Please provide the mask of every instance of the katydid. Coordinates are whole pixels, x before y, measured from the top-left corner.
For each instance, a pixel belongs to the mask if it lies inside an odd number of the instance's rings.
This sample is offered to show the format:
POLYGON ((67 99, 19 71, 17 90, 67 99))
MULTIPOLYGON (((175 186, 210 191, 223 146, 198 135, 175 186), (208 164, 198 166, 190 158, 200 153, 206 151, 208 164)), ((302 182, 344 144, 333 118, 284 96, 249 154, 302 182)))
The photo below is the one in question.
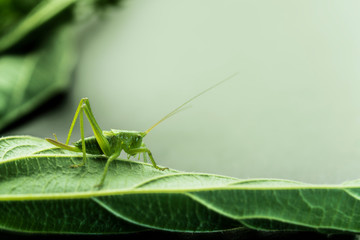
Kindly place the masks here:
POLYGON ((183 107, 205 93, 236 75, 234 74, 227 78, 213 85, 194 96, 169 113, 145 131, 133 131, 112 129, 109 131, 103 131, 98 124, 92 112, 88 98, 82 98, 78 106, 71 124, 69 132, 65 144, 58 141, 54 133, 55 140, 48 138, 45 139, 52 144, 60 148, 75 152, 82 152, 83 156, 83 159, 81 163, 76 165, 72 165, 73 168, 85 166, 87 162, 86 153, 91 154, 104 155, 108 157, 100 182, 96 186, 101 187, 104 183, 110 163, 118 157, 122 151, 131 156, 142 153, 144 156, 144 160, 146 163, 146 153, 150 159, 153 166, 157 169, 162 171, 169 168, 162 168, 157 165, 153 157, 151 152, 141 140, 155 127, 162 122, 183 109, 183 107), (75 142, 74 145, 69 145, 70 138, 78 116, 80 121, 80 127, 81 139, 75 142), (91 127, 94 133, 94 136, 85 138, 84 135, 84 121, 83 123, 84 112, 88 119, 91 127))

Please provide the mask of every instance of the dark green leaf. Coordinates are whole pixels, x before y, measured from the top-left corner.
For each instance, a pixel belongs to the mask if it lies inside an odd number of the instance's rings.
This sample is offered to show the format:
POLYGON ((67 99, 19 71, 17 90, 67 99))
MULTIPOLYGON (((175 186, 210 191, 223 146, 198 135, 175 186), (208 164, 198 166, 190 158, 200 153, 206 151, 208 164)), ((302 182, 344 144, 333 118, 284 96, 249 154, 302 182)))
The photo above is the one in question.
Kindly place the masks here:
POLYGON ((239 226, 238 222, 223 216, 194 201, 182 191, 170 194, 175 184, 179 187, 191 184, 192 188, 198 188, 204 186, 219 186, 233 181, 235 179, 203 174, 186 174, 171 170, 164 172, 154 169, 152 166, 131 161, 116 161, 111 165, 105 187, 99 191, 94 186, 99 180, 106 161, 106 157, 96 156, 89 157, 89 167, 74 169, 69 166, 82 160, 81 155, 58 149, 54 149, 52 145, 41 139, 23 136, 2 138, 0 142, 0 227, 4 229, 23 232, 62 233, 122 233, 149 228, 177 231, 198 231, 202 232, 222 230, 239 226), (167 182, 169 189, 164 184, 163 180, 167 182), (159 187, 158 181, 162 182, 159 187))
POLYGON ((104 156, 88 155, 89 164, 85 167, 77 168, 69 168, 72 164, 81 162, 81 153, 74 153, 66 150, 55 148, 44 140, 27 136, 15 136, 0 139, 0 228, 20 232, 61 233, 121 233, 151 229, 187 232, 210 232, 242 227, 260 230, 282 231, 287 230, 305 230, 310 231, 360 233, 360 187, 358 181, 336 186, 312 185, 290 181, 265 179, 243 180, 210 174, 186 173, 173 170, 161 171, 157 170, 150 165, 129 160, 118 160, 111 163, 104 187, 99 190, 93 186, 99 182, 106 160, 104 156))

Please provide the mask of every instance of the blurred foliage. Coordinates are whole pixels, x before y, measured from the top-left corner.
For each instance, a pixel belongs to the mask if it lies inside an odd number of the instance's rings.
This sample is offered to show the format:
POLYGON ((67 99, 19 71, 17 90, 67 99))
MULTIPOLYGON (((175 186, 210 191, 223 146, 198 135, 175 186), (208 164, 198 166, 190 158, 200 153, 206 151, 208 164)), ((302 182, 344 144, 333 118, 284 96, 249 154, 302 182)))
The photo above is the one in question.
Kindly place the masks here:
POLYGON ((0 35, 1 35, 7 30, 14 26, 17 22, 29 13, 39 2, 40 1, 34 0, 25 0, 27 1, 19 0, 1 0, 0 3, 0 14, 1 18, 0 25, 0 35))
POLYGON ((0 129, 12 124, 15 119, 29 112, 58 93, 65 91, 69 85, 73 69, 76 63, 75 34, 74 29, 69 26, 65 26, 60 29, 50 38, 45 41, 42 47, 35 51, 31 51, 26 54, 8 54, 0 56, 0 129))
POLYGON ((0 1, 0 52, 13 52, 20 53, 28 51, 38 47, 48 37, 52 35, 62 25, 72 22, 76 19, 83 19, 103 12, 109 7, 119 6, 120 0, 46 0, 38 1, 32 0, 26 1, 14 0, 16 1, 6 0, 0 1))
POLYGON ((0 0, 0 120, 0 130, 35 109, 43 103, 59 93, 66 91, 70 83, 71 74, 76 64, 76 57, 75 48, 76 40, 75 36, 76 30, 74 26, 77 21, 83 20, 102 13, 109 7, 119 6, 120 0, 5 0, 0 0))
POLYGON ((120 2, 119 0, 95 0, 94 3, 95 10, 96 9, 103 9, 110 6, 118 6, 120 2))

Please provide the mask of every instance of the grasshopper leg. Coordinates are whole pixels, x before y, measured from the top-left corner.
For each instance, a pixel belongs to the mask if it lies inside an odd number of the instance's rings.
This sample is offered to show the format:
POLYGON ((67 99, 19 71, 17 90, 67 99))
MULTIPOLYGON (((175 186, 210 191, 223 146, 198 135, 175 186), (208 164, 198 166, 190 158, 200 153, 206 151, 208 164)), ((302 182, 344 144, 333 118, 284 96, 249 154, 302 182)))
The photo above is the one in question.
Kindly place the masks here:
POLYGON ((121 149, 122 148, 118 148, 118 150, 109 157, 106 163, 102 177, 99 183, 100 184, 95 185, 95 187, 100 188, 103 186, 108 170, 110 163, 114 160, 120 155, 121 149))
POLYGON ((128 150, 129 153, 131 154, 144 153, 144 154, 146 153, 149 157, 154 168, 155 167, 157 169, 162 171, 167 169, 169 168, 162 168, 157 165, 154 159, 150 150, 143 144, 142 147, 128 150))
POLYGON ((144 151, 143 156, 143 160, 146 164, 148 162, 147 159, 146 153, 144 151))
POLYGON ((83 118, 84 112, 87 117, 90 123, 91 127, 98 142, 102 150, 106 156, 111 156, 110 144, 109 143, 103 133, 101 129, 96 121, 91 109, 89 101, 87 98, 82 98, 79 103, 78 107, 76 111, 72 122, 70 128, 66 142, 66 145, 68 145, 75 123, 79 115, 81 137, 82 145, 83 159, 82 163, 76 165, 72 165, 73 168, 80 167, 85 165, 87 161, 86 154, 86 146, 84 138, 84 127, 83 118))
POLYGON ((141 158, 141 154, 143 157, 144 164, 145 163, 149 162, 147 161, 147 157, 145 152, 141 152, 137 153, 138 155, 138 160, 142 159, 141 158))
MULTIPOLYGON (((73 168, 75 168, 80 167, 85 165, 87 161, 86 154, 86 149, 84 137, 84 133, 83 118, 83 111, 81 108, 80 115, 80 130, 81 134, 82 146, 83 159, 82 163, 75 165, 70 166, 73 168)), ((84 105, 80 106, 83 107, 83 106, 84 105)))

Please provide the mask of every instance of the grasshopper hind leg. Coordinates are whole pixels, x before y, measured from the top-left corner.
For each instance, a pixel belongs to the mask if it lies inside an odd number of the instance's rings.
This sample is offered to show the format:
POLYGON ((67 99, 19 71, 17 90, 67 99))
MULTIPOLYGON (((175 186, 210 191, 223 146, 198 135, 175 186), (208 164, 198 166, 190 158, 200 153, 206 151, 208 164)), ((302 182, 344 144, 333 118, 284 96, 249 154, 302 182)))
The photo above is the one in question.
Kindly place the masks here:
POLYGON ((80 113, 80 119, 79 117, 80 123, 80 128, 82 144, 82 150, 81 148, 83 155, 83 159, 82 163, 70 166, 71 168, 75 168, 85 166, 85 165, 87 161, 86 152, 86 147, 84 137, 84 131, 83 114, 83 107, 86 105, 82 104, 81 106, 80 113))
POLYGON ((82 145, 81 151, 83 154, 83 159, 82 163, 76 165, 72 165, 73 168, 80 167, 86 165, 87 161, 86 152, 86 147, 84 133, 84 114, 85 114, 89 121, 97 141, 101 149, 106 156, 109 156, 113 153, 111 152, 109 143, 103 133, 101 129, 96 121, 91 109, 89 101, 87 98, 82 98, 79 103, 78 107, 76 111, 72 122, 70 128, 66 142, 66 146, 69 143, 72 132, 75 125, 75 123, 79 115, 80 127, 80 129, 82 145))

